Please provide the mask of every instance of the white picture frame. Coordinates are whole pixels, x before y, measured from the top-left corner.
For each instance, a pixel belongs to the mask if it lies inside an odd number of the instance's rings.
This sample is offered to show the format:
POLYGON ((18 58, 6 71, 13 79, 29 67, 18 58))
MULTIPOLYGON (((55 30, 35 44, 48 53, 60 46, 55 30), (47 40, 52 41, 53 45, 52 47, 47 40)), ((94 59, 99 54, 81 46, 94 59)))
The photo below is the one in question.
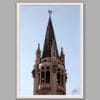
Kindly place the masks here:
POLYGON ((75 2, 71 3, 66 3, 68 2, 64 3, 59 3, 60 2, 56 3, 17 3, 17 66, 16 64, 17 70, 17 76, 16 74, 17 78, 17 82, 16 89, 17 90, 16 94, 16 98, 24 98, 22 99, 27 98, 52 98, 50 99, 55 98, 59 99, 66 98, 83 98, 83 55, 84 57, 83 53, 83 49, 84 43, 83 45, 84 41, 83 43, 84 38, 83 40, 84 35, 82 34, 84 34, 83 27, 83 2, 73 3, 75 2), (20 55, 19 44, 20 44, 19 33, 20 28, 19 23, 19 7, 23 5, 24 6, 29 5, 27 6, 31 5, 29 6, 33 5, 32 6, 36 5, 40 6, 38 5, 45 5, 43 6, 48 5, 67 5, 65 6, 70 5, 79 5, 80 7, 80 60, 81 58, 80 62, 81 60, 80 64, 81 62, 80 71, 81 75, 80 73, 81 76, 79 77, 81 78, 80 85, 81 83, 80 91, 80 95, 36 95, 22 96, 20 94, 20 79, 19 81, 20 75, 20 70, 19 72, 20 68, 20 62, 19 55, 20 57, 19 53, 20 55))

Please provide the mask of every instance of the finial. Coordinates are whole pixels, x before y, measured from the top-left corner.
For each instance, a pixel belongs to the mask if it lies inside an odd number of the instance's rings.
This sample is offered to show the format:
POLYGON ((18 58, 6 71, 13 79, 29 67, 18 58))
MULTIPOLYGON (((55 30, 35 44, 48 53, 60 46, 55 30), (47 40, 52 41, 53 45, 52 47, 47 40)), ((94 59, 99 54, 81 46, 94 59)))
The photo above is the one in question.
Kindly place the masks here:
POLYGON ((52 10, 48 10, 49 16, 51 16, 52 10))

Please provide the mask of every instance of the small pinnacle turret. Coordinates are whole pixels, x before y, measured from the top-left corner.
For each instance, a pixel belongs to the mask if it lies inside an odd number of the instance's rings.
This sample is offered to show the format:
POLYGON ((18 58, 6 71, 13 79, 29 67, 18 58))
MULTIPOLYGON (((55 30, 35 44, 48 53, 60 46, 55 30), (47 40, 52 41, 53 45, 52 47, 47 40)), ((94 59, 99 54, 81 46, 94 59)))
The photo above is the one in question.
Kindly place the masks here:
POLYGON ((63 50, 63 48, 61 46, 60 58, 62 62, 64 62, 65 56, 63 50))
POLYGON ((63 49, 61 46, 61 50, 60 57, 63 57, 64 56, 63 49))
POLYGON ((38 47, 36 51, 36 58, 40 58, 41 56, 40 44, 38 42, 38 47))

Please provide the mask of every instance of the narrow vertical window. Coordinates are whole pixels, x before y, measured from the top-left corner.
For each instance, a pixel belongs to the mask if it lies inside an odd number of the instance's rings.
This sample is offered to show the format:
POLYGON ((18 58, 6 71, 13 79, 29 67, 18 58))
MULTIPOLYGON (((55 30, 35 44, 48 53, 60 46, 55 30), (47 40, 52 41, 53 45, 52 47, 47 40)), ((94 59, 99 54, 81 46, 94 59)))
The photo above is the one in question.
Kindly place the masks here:
POLYGON ((41 74, 41 82, 43 85, 44 81, 44 71, 42 71, 41 74))
POLYGON ((46 71, 46 83, 50 83, 50 72, 48 71, 46 71))
POLYGON ((62 76, 62 87, 63 85, 63 74, 62 76))
POLYGON ((40 83, 40 72, 39 74, 39 85, 40 83))
POLYGON ((57 73, 57 85, 60 85, 60 73, 57 73))

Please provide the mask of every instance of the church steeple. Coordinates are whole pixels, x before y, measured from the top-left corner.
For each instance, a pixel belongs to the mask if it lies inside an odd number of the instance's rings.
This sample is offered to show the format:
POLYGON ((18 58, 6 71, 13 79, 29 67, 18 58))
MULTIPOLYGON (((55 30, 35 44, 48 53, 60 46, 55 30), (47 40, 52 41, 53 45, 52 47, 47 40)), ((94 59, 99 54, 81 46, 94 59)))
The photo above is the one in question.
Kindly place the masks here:
POLYGON ((66 76, 67 78, 66 72, 64 60, 64 55, 63 48, 61 48, 61 52, 59 56, 58 52, 55 36, 53 27, 52 23, 51 16, 52 11, 51 10, 47 11, 49 12, 49 17, 48 24, 47 26, 45 39, 44 44, 42 56, 41 55, 40 45, 39 43, 36 51, 36 59, 34 67, 32 71, 33 79, 34 77, 34 83, 33 94, 38 95, 65 95, 66 93, 66 76))
POLYGON ((52 23, 51 16, 52 11, 50 10, 48 11, 49 15, 49 18, 46 32, 45 40, 43 50, 42 58, 49 57, 51 57, 51 50, 53 43, 54 40, 55 49, 56 53, 56 57, 60 56, 58 55, 58 51, 56 41, 53 27, 52 23))

